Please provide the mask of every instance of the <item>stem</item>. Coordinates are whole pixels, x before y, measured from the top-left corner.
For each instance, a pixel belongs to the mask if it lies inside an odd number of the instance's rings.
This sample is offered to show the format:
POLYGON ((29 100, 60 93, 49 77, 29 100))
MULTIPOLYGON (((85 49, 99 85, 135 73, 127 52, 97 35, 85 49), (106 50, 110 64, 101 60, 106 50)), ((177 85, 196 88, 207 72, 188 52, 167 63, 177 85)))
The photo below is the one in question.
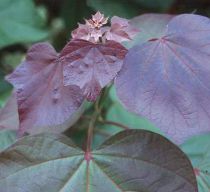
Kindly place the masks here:
POLYGON ((95 104, 95 111, 90 119, 89 128, 88 126, 87 142, 87 146, 86 151, 87 153, 91 152, 91 149, 93 137, 94 126, 97 120, 97 119, 101 112, 101 108, 100 104, 102 97, 101 95, 97 100, 95 104))
POLYGON ((97 119, 98 115, 97 110, 96 113, 93 114, 93 116, 90 121, 88 129, 87 141, 87 145, 86 152, 90 152, 91 150, 92 143, 93 137, 93 135, 94 125, 97 119))
POLYGON ((130 128, 124 125, 117 122, 109 121, 100 121, 104 124, 107 124, 116 126, 121 128, 125 130, 131 129, 130 128))

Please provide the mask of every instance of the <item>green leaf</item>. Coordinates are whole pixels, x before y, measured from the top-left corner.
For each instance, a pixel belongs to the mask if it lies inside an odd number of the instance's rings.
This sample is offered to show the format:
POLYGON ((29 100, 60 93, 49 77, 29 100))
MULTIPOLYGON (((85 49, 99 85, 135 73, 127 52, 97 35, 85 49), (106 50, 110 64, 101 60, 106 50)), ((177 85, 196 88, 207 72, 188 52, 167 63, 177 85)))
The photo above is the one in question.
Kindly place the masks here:
POLYGON ((47 32, 43 30, 42 30, 40 25, 42 22, 39 16, 34 4, 32 0, 1 0, 0 3, 0 48, 13 44, 18 43, 22 43, 38 41, 43 39, 47 37, 47 32))
MULTIPOLYGON (((134 114, 127 111, 121 104, 117 103, 116 103, 112 105, 107 114, 107 118, 105 118, 109 121, 112 121, 117 122, 126 126, 132 129, 143 129, 152 131, 153 132, 160 133, 162 132, 158 129, 151 123, 146 119, 142 117, 140 117, 134 114)), ((113 126, 109 126, 111 130, 112 128, 113 130, 113 126)), ((120 130, 122 130, 121 128, 120 130)))
POLYGON ((140 4, 140 5, 146 7, 144 8, 148 8, 160 11, 165 11, 171 7, 174 2, 174 0, 132 0, 134 1, 140 4))
POLYGON ((191 161, 194 167, 196 174, 199 188, 199 192, 205 192, 210 191, 210 133, 208 134, 196 136, 189 140, 184 143, 181 147, 183 151, 187 154, 191 161))
POLYGON ((17 136, 16 131, 6 130, 0 130, 0 151, 3 151, 4 150, 11 145, 17 140, 17 136))
POLYGON ((186 192, 197 192, 197 188, 196 179, 190 162, 185 154, 175 145, 160 135, 145 131, 137 130, 131 130, 119 133, 108 140, 97 150, 90 152, 85 152, 75 146, 69 138, 62 136, 45 134, 25 137, 9 148, 0 154, 0 192, 21 192, 25 191, 36 192, 85 192, 118 192, 127 191, 132 192, 136 191, 147 192, 167 191, 186 192))
POLYGON ((4 80, 5 75, 1 70, 0 73, 0 108, 1 108, 5 105, 7 100, 8 100, 8 98, 11 94, 12 89, 12 85, 8 83, 8 82, 4 80))
POLYGON ((86 1, 80 0, 67 0, 69 1, 64 1, 62 8, 62 10, 61 15, 65 23, 68 30, 72 30, 78 27, 78 22, 80 22, 85 23, 84 18, 86 18, 90 17, 91 13, 92 10, 87 6, 86 1))
POLYGON ((144 14, 142 15, 131 19, 131 25, 135 26, 140 32, 135 36, 133 40, 122 43, 129 49, 135 45, 147 42, 148 40, 162 37, 164 34, 166 26, 168 23, 173 17, 172 15, 164 14, 144 14))
POLYGON ((139 8, 137 5, 137 4, 127 1, 124 1, 122 4, 122 0, 105 0, 107 1, 101 0, 87 0, 87 5, 91 7, 97 11, 99 11, 103 13, 107 16, 111 17, 116 15, 121 17, 130 18, 140 14, 139 8))

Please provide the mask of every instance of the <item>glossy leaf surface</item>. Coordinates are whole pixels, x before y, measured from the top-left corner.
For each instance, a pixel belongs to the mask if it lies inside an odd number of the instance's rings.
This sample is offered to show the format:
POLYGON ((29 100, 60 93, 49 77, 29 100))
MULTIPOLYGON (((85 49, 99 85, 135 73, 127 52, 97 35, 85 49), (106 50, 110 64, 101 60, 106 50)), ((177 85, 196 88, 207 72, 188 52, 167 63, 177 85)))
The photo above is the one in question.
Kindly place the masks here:
POLYGON ((41 29, 41 27, 40 23, 43 23, 42 19, 39 17, 33 1, 29 0, 22 0, 18 1, 10 0, 1 0, 0 3, 0 34, 1 38, 0 39, 0 48, 13 44, 18 43, 32 42, 40 40, 47 37, 47 32, 41 29))
MULTIPOLYGON (((46 43, 41 43, 33 45, 29 50, 27 54, 26 59, 7 79, 15 86, 18 104, 18 109, 20 121, 20 132, 21 134, 25 132, 32 133, 36 133, 43 132, 43 127, 45 131, 49 130, 45 127, 49 127, 63 124, 66 121, 73 121, 75 117, 77 111, 83 102, 83 98, 79 88, 75 86, 63 86, 63 66, 59 59, 58 55, 50 44, 46 43)), ((63 130, 49 129, 57 132, 62 132, 63 130)))
POLYGON ((210 191, 210 133, 208 133, 208 134, 196 136, 188 140, 183 144, 181 146, 182 150, 187 154, 191 161, 194 167, 194 170, 196 174, 199 190, 199 192, 205 192, 210 191))
POLYGON ((7 150, 0 154, 0 192, 10 192, 12 191, 21 192, 30 190, 30 192, 60 192, 78 192, 91 191, 98 192, 145 191, 155 192, 159 191, 190 192, 197 192, 196 180, 191 165, 185 154, 173 144, 161 136, 150 132, 135 130, 131 130, 117 134, 108 140, 98 149, 89 154, 85 153, 74 145, 69 139, 63 136, 47 135, 45 134, 26 137, 19 141, 7 150))
POLYGON ((209 44, 210 38, 210 20, 206 17, 190 14, 184 14, 175 17, 168 23, 165 35, 161 38, 153 40, 135 47, 130 50, 126 58, 121 72, 116 80, 117 93, 123 104, 130 110, 151 120, 155 125, 161 129, 177 143, 181 143, 189 137, 193 135, 210 131, 210 54, 209 44))
POLYGON ((123 61, 123 60, 127 51, 122 45, 113 41, 109 41, 105 44, 97 44, 86 41, 80 40, 73 40, 67 44, 61 52, 61 59, 64 66, 64 85, 74 85, 78 86, 83 90, 83 94, 87 100, 91 101, 95 101, 97 97, 100 93, 101 89, 111 82, 116 75, 120 71, 123 61))

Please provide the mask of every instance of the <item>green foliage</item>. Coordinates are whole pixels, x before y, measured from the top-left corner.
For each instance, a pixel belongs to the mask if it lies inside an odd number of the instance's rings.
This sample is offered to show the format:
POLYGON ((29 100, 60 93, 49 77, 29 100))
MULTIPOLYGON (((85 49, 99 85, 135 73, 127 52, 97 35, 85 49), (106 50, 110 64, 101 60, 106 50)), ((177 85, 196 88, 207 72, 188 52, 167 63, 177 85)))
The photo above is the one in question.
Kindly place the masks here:
POLYGON ((102 12, 107 16, 111 17, 112 16, 117 15, 121 17, 130 18, 140 14, 138 6, 136 6, 137 4, 130 3, 129 1, 123 1, 122 3, 122 0, 105 0, 107 1, 101 0, 87 0, 88 7, 89 6, 93 8, 93 9, 97 11, 98 10, 102 12))
POLYGON ((0 108, 2 108, 5 104, 7 100, 10 95, 12 90, 12 86, 7 82, 4 80, 4 75, 5 75, 1 70, 0 73, 0 108))
POLYGON ((6 130, 1 130, 0 133, 0 151, 3 151, 4 150, 11 145, 17 140, 17 136, 16 131, 6 130))
POLYGON ((47 32, 41 29, 42 20, 39 16, 37 11, 32 0, 1 0, 0 3, 0 48, 17 43, 22 43, 38 41, 43 39, 47 37, 47 32))
POLYGON ((61 15, 65 23, 68 30, 72 30, 76 28, 78 23, 79 22, 83 22, 83 19, 88 17, 90 16, 92 11, 91 10, 88 6, 87 8, 86 2, 82 0, 67 0, 69 1, 64 1, 64 3, 62 7, 62 11, 61 15))
MULTIPOLYGON (((111 121, 119 123, 128 127, 128 128, 135 129, 143 129, 152 131, 161 134, 159 133, 163 134, 161 131, 150 122, 146 119, 142 117, 141 118, 138 116, 126 110, 120 103, 118 98, 114 87, 112 87, 110 91, 110 98, 111 98, 113 102, 112 104, 109 108, 107 112, 106 119, 107 121, 111 121)), ((105 128, 108 132, 114 130, 115 130, 114 133, 118 132, 123 129, 112 125, 107 125, 105 128)))
POLYGON ((161 11, 165 11, 171 7, 174 2, 174 0, 131 0, 138 3, 142 6, 148 8, 161 11))
POLYGON ((210 134, 206 134, 204 135, 196 136, 191 139, 187 141, 181 146, 182 150, 186 153, 192 162, 193 165, 196 172, 197 179, 199 188, 199 192, 205 192, 209 191, 210 187, 210 134))
POLYGON ((175 0, 87 0, 87 4, 91 7, 97 11, 98 10, 106 14, 106 15, 111 17, 112 16, 117 15, 122 17, 129 18, 139 15, 143 12, 141 11, 145 9, 155 10, 155 12, 160 12, 168 10, 172 5, 174 1, 175 0))

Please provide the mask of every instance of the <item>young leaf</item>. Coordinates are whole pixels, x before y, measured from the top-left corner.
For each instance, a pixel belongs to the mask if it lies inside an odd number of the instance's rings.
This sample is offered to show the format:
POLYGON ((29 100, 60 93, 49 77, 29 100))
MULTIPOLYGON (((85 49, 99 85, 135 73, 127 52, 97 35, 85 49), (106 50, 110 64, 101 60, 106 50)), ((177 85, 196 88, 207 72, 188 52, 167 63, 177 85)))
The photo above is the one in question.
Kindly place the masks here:
POLYGON ((182 150, 187 154, 191 161, 194 167, 194 169, 197 179, 199 190, 199 192, 205 192, 210 191, 210 135, 208 132, 208 134, 196 136, 190 139, 183 144, 181 146, 182 150))
POLYGON ((124 41, 129 41, 133 39, 139 31, 139 30, 135 29, 137 28, 131 25, 129 20, 125 19, 115 16, 111 18, 111 28, 107 31, 106 32, 105 36, 107 40, 112 40, 120 43, 124 41))
POLYGON ((40 23, 42 23, 41 18, 38 17, 37 11, 33 2, 34 1, 28 0, 15 1, 11 0, 1 0, 0 3, 0 19, 1 17, 0 24, 1 28, 0 29, 0 48, 16 43, 28 42, 32 42, 40 40, 46 38, 48 34, 47 32, 41 29, 40 23))
POLYGON ((67 192, 80 192, 89 191, 102 192, 141 191, 146 191, 155 192, 159 191, 190 192, 197 192, 197 185, 195 176, 191 165, 185 154, 175 145, 160 135, 145 131, 135 130, 129 130, 118 134, 108 140, 98 149, 90 153, 84 152, 75 146, 69 139, 65 137, 45 134, 25 137, 17 142, 17 143, 0 154, 0 192, 9 192, 13 191, 18 192, 28 191, 33 192, 47 192, 45 191, 56 192, 60 191, 67 192))
POLYGON ((117 93, 121 101, 128 109, 153 121, 155 125, 161 129, 178 143, 182 142, 187 138, 193 135, 210 131, 210 54, 209 46, 210 42, 210 21, 207 17, 189 14, 183 14, 172 19, 167 26, 165 35, 160 38, 152 40, 148 42, 135 47, 130 50, 126 57, 122 70, 116 80, 117 93))
POLYGON ((61 52, 61 58, 64 65, 64 85, 68 86, 69 85, 74 85, 78 86, 82 89, 83 93, 87 100, 91 101, 95 101, 97 97, 100 93, 101 89, 111 82, 116 75, 120 70, 122 66, 123 60, 127 51, 122 45, 113 41, 109 41, 105 44, 97 44, 82 40, 71 40, 61 52))
MULTIPOLYGON (((58 55, 55 51, 52 46, 47 43, 39 43, 32 46, 29 50, 27 54, 26 59, 9 77, 8 75, 8 80, 15 86, 18 104, 18 109, 20 121, 20 132, 21 134, 25 132, 32 133, 37 133, 42 132, 47 130, 43 128, 53 126, 60 125, 69 119, 73 121, 75 117, 74 113, 79 109, 83 100, 81 93, 79 88, 75 86, 63 86, 63 66, 59 59, 58 55)), ((52 130, 55 131, 61 132, 64 130, 52 130)))
POLYGON ((18 111, 17 100, 15 94, 16 93, 13 93, 4 107, 5 108, 0 109, 0 129, 18 130, 19 126, 19 120, 18 111))

